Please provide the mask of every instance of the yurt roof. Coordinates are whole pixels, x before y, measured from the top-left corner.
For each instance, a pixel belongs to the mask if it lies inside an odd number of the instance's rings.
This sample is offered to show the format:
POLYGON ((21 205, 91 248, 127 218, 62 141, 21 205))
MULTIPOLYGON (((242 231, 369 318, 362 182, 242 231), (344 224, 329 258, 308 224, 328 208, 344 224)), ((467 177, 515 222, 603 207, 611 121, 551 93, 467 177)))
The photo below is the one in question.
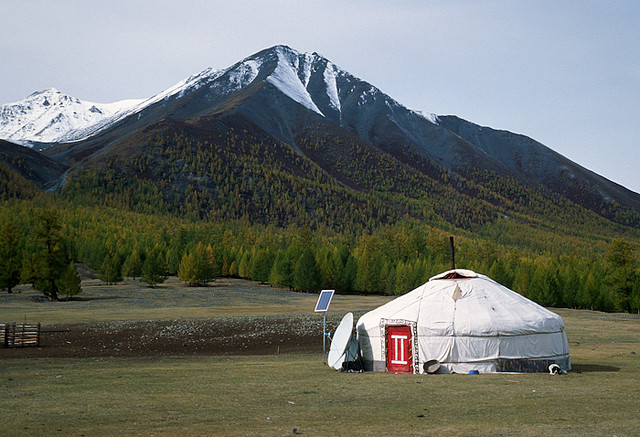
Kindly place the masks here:
POLYGON ((429 281, 413 290, 362 316, 357 325, 378 325, 381 319, 390 320, 402 320, 416 322, 418 335, 455 336, 480 336, 521 335, 536 332, 557 332, 565 329, 561 317, 484 275, 469 270, 457 269, 445 272, 430 278, 429 281))

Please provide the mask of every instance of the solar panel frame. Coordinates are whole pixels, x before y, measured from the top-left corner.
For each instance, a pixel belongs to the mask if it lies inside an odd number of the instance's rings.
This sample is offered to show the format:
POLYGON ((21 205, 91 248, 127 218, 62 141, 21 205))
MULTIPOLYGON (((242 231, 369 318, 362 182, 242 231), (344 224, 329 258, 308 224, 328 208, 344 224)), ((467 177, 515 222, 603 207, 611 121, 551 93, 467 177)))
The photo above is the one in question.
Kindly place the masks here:
POLYGON ((329 306, 331 302, 335 290, 322 290, 319 296, 314 312, 324 312, 328 311, 329 306))

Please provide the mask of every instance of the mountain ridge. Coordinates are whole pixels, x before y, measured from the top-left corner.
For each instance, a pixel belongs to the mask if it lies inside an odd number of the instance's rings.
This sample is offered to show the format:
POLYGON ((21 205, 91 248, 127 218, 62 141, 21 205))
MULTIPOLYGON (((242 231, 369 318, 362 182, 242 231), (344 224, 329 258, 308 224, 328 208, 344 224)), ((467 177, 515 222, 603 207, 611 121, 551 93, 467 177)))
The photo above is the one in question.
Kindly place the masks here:
POLYGON ((44 143, 61 142, 78 140, 86 136, 82 132, 100 123, 105 119, 126 111, 131 107, 136 106, 141 101, 132 99, 109 103, 96 103, 81 100, 63 93, 53 87, 45 90, 35 92, 26 98, 22 100, 0 106, 0 138, 29 147, 36 143, 44 143))
MULTIPOLYGON (((392 156, 407 165, 427 169, 431 172, 453 172, 464 179, 480 170, 517 180, 532 187, 543 186, 601 215, 612 219, 620 208, 630 208, 640 213, 640 195, 586 169, 527 136, 482 127, 454 116, 423 115, 402 105, 372 85, 339 68, 318 53, 300 53, 286 46, 280 45, 260 51, 223 70, 205 69, 130 109, 127 113, 98 128, 92 135, 81 141, 54 145, 44 153, 75 171, 118 150, 132 137, 143 139, 145 132, 154 132, 154 127, 168 120, 178 120, 207 131, 206 123, 212 120, 242 114, 251 124, 251 128, 266 132, 273 140, 286 143, 299 152, 303 149, 299 143, 313 137, 313 132, 308 132, 307 125, 320 126, 332 135, 332 141, 338 144, 356 135, 367 146, 392 156)), ((329 174, 333 168, 324 168, 329 174)))

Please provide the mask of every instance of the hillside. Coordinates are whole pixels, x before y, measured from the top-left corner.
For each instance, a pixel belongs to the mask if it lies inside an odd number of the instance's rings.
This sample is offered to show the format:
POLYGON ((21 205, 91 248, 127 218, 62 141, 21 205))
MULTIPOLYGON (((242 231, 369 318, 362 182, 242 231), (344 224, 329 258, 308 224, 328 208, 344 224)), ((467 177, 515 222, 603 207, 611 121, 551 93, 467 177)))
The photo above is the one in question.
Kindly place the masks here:
POLYGON ((636 193, 576 164, 560 154, 528 137, 506 131, 501 131, 477 125, 454 116, 439 116, 439 124, 465 139, 475 144, 488 154, 495 157, 507 167, 519 175, 518 179, 530 185, 542 184, 551 190, 595 212, 615 221, 624 219, 616 215, 620 205, 640 212, 640 196, 636 193))
POLYGON ((43 189, 49 188, 57 182, 61 177, 68 167, 49 158, 44 155, 33 150, 4 140, 0 140, 0 162, 4 162, 11 169, 43 189))
POLYGON ((0 140, 0 199, 19 198, 32 198, 40 194, 41 190, 52 188, 61 177, 65 170, 65 166, 33 150, 4 140, 0 140))
POLYGON ((32 198, 40 194, 40 192, 37 186, 12 169, 4 162, 0 161, 0 201, 11 199, 27 199, 32 198))
MULTIPOLYGON (((468 211, 463 211, 460 218, 446 217, 448 222, 468 228, 491 220, 471 196, 481 191, 468 185, 483 185, 476 175, 486 173, 534 191, 558 195, 611 221, 633 227, 640 226, 640 196, 580 166, 530 138, 521 135, 481 127, 453 116, 424 115, 408 109, 370 84, 342 70, 317 53, 300 53, 286 46, 276 46, 253 55, 224 70, 207 70, 190 77, 101 126, 95 135, 81 142, 50 145, 47 155, 79 172, 97 166, 91 162, 101 162, 124 149, 136 154, 135 147, 151 142, 163 125, 172 126, 174 133, 181 130, 180 123, 192 131, 185 135, 196 142, 210 141, 211 135, 219 145, 225 133, 216 123, 247 126, 233 135, 246 131, 266 144, 276 143, 300 153, 324 170, 331 178, 349 188, 359 188, 358 178, 368 180, 367 189, 384 193, 386 185, 366 172, 373 171, 392 179, 398 176, 397 169, 411 167, 423 176, 441 186, 440 176, 446 172, 448 179, 463 181, 469 196, 457 203, 459 209, 471 202, 475 218, 471 219, 468 211), (353 159, 352 144, 374 155, 394 162, 385 164, 377 158, 361 167, 356 163, 345 164, 342 160, 353 159), (326 149, 315 141, 319 138, 330 146, 326 149)), ((427 183, 432 198, 445 194, 448 188, 427 183)), ((504 193, 498 193, 498 198, 485 199, 495 206, 503 203, 504 193)), ((518 202, 523 200, 507 196, 507 201, 518 202)), ((502 212, 494 211, 490 215, 497 216, 502 212)))
POLYGON ((489 172, 468 173, 468 177, 438 169, 429 162, 405 149, 393 155, 372 146, 355 135, 332 134, 332 126, 320 118, 307 119, 296 138, 296 148, 273 138, 241 115, 225 113, 188 121, 163 121, 111 146, 108 154, 94 155, 83 161, 83 170, 72 174, 61 193, 72 202, 122 208, 145 213, 163 212, 192 219, 218 221, 241 220, 251 223, 284 227, 292 225, 330 228, 339 231, 350 230, 357 233, 408 220, 455 232, 470 232, 522 247, 534 247, 552 250, 553 241, 548 235, 577 237, 583 241, 606 240, 616 235, 636 235, 636 231, 614 223, 545 188, 533 188, 514 179, 497 176, 489 172), (510 229, 507 235, 495 235, 505 228, 510 229))

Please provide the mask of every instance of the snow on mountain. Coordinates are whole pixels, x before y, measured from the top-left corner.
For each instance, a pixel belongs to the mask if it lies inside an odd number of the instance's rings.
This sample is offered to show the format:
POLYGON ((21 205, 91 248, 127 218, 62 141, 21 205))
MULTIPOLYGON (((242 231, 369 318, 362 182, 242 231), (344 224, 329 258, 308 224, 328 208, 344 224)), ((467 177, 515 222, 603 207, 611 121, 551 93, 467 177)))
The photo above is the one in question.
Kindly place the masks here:
POLYGON ((138 104, 141 100, 127 100, 106 104, 83 101, 65 94, 53 88, 47 90, 36 92, 22 100, 0 106, 0 138, 28 146, 32 142, 50 142, 71 141, 79 138, 73 133, 84 128, 97 124, 103 120, 138 104))
POLYGON ((430 122, 434 124, 440 124, 440 120, 438 115, 434 113, 426 113, 422 111, 414 111, 412 112, 424 118, 430 122))
POLYGON ((304 65, 300 66, 298 63, 299 56, 295 56, 297 52, 287 52, 279 47, 277 48, 278 62, 276 67, 266 81, 274 85, 284 93, 297 102, 319 114, 324 115, 317 106, 301 80, 297 71, 308 72, 311 66, 304 65), (298 71, 293 68, 298 66, 298 71))
MULTIPOLYGON (((407 109, 373 86, 358 87, 353 84, 364 83, 359 79, 342 70, 317 53, 301 53, 286 46, 275 46, 248 57, 232 66, 222 70, 206 69, 183 80, 169 88, 148 99, 130 100, 106 104, 88 102, 66 95, 55 89, 37 92, 20 101, 0 106, 0 138, 28 146, 33 142, 50 143, 84 140, 108 128, 124 118, 142 111, 152 105, 188 96, 201 88, 205 88, 212 102, 235 92, 255 82, 262 81, 269 83, 296 102, 320 115, 342 124, 344 102, 346 98, 358 102, 358 106, 382 98, 385 104, 398 108, 407 109)), ((433 115, 423 116, 428 121, 437 125, 437 118, 433 115)))
POLYGON ((111 126, 121 120, 133 114, 138 113, 147 107, 172 97, 181 98, 190 91, 196 90, 212 80, 220 74, 214 70, 209 67, 201 72, 193 75, 179 82, 173 86, 147 99, 125 101, 132 102, 132 105, 125 106, 120 110, 116 111, 93 124, 89 124, 71 132, 59 141, 65 142, 83 140, 111 126))
POLYGON ((333 64, 329 64, 324 71, 323 75, 327 89, 327 90, 331 105, 339 111, 341 110, 341 106, 339 98, 336 75, 337 77, 338 69, 333 64))

